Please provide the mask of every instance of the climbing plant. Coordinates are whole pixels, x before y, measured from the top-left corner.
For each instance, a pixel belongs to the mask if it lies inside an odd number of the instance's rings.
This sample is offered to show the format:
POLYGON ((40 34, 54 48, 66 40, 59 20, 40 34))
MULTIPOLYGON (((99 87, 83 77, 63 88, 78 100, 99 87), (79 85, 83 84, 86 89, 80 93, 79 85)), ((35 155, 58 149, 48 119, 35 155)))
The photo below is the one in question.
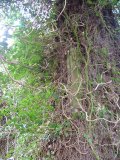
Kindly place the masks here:
POLYGON ((17 160, 36 160, 41 158, 46 160, 55 159, 79 159, 83 160, 94 159, 112 159, 119 158, 119 124, 120 118, 119 109, 119 56, 119 2, 116 0, 89 0, 83 1, 73 0, 69 1, 65 0, 56 0, 55 2, 45 1, 43 11, 39 5, 43 6, 42 2, 35 0, 34 3, 23 1, 1 1, 2 8, 1 17, 1 22, 6 28, 6 37, 3 36, 3 40, 1 44, 0 59, 0 158, 5 159, 12 157, 17 160), (8 40, 12 39, 12 45, 9 46, 8 40), (9 34, 12 30, 12 35, 9 34))

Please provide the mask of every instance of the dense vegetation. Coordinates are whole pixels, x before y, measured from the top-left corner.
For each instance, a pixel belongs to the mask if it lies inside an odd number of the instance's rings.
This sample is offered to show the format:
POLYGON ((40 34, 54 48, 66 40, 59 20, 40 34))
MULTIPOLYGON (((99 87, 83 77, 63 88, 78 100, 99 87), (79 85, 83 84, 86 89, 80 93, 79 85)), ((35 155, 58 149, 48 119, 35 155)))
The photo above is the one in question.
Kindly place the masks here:
POLYGON ((7 160, 11 157, 16 160, 96 160, 120 160, 120 108, 119 104, 120 86, 119 87, 120 77, 120 55, 119 10, 119 1, 115 0, 70 0, 42 1, 37 0, 31 1, 7 1, 1 1, 1 7, 0 14, 1 23, 6 29, 0 44, 0 135, 0 158, 7 160), (10 47, 8 40, 12 40, 13 43, 10 47))

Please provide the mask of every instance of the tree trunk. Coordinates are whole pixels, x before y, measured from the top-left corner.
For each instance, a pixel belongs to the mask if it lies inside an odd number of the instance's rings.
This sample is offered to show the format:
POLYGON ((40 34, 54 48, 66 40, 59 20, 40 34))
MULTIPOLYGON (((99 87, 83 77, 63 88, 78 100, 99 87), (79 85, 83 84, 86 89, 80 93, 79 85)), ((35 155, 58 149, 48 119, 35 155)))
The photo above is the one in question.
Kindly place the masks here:
MULTIPOLYGON (((56 150, 56 159, 59 160, 65 159, 72 160, 72 159, 77 160, 105 160, 116 159, 116 160, 120 158, 118 154, 114 154, 118 151, 119 146, 112 145, 118 140, 118 132, 114 131, 112 122, 115 121, 115 117, 114 117, 109 114, 115 114, 116 116, 119 109, 118 105, 118 101, 114 100, 119 96, 118 89, 118 70, 120 66, 119 62, 120 58, 119 51, 119 37, 116 31, 119 26, 116 20, 112 11, 112 5, 108 4, 104 7, 100 7, 95 0, 94 3, 87 3, 86 1, 78 0, 72 0, 68 1, 62 0, 58 0, 56 3, 58 14, 57 21, 57 25, 59 30, 59 34, 56 40, 59 45, 58 49, 57 47, 58 55, 57 53, 59 63, 58 68, 60 68, 59 73, 57 78, 66 86, 65 92, 67 92, 68 98, 70 103, 61 107, 66 107, 64 110, 65 117, 70 117, 70 121, 73 130, 77 131, 65 140, 60 140, 63 142, 59 152, 59 154, 56 150), (102 118, 108 119, 103 121, 102 118), (110 123, 106 120, 110 119, 110 123), (112 130, 110 134, 108 130, 112 130), (66 75, 63 77, 60 75, 66 75), (100 119, 95 121, 94 119, 100 119), (69 142, 67 145, 67 140, 69 142), (115 136, 113 139, 113 135, 115 136)), ((115 127, 118 129, 118 126, 115 127)))

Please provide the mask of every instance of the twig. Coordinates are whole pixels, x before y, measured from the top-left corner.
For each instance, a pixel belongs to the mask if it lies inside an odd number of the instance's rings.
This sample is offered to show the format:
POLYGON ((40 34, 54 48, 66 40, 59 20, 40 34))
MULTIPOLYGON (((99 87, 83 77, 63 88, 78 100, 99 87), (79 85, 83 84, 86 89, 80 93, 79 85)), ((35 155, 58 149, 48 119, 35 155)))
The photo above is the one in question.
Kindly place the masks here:
POLYGON ((116 120, 118 121, 111 121, 104 118, 98 118, 91 120, 93 119, 87 119, 89 118, 88 113, 84 110, 79 101, 77 97, 76 98, 76 99, 82 111, 85 113, 86 117, 86 121, 91 122, 95 122, 101 120, 107 121, 107 122, 115 124, 116 125, 119 121, 120 123, 120 118, 118 119, 116 120))
POLYGON ((99 86, 104 85, 111 83, 112 83, 112 80, 109 81, 105 83, 101 83, 97 84, 96 88, 93 90, 96 91, 97 90, 99 86))
POLYGON ((65 3, 63 8, 59 15, 58 14, 57 20, 58 20, 64 11, 66 7, 67 1, 68 0, 65 0, 65 3))

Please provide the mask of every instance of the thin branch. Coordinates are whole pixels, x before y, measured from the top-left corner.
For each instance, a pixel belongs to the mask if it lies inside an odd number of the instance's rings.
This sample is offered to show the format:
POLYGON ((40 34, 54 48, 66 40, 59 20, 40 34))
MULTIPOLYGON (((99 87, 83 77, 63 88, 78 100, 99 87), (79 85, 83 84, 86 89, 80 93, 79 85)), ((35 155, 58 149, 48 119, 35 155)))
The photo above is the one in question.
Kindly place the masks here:
POLYGON ((68 0, 65 0, 65 3, 63 8, 59 15, 58 14, 57 20, 58 20, 64 11, 66 7, 67 1, 68 0))

